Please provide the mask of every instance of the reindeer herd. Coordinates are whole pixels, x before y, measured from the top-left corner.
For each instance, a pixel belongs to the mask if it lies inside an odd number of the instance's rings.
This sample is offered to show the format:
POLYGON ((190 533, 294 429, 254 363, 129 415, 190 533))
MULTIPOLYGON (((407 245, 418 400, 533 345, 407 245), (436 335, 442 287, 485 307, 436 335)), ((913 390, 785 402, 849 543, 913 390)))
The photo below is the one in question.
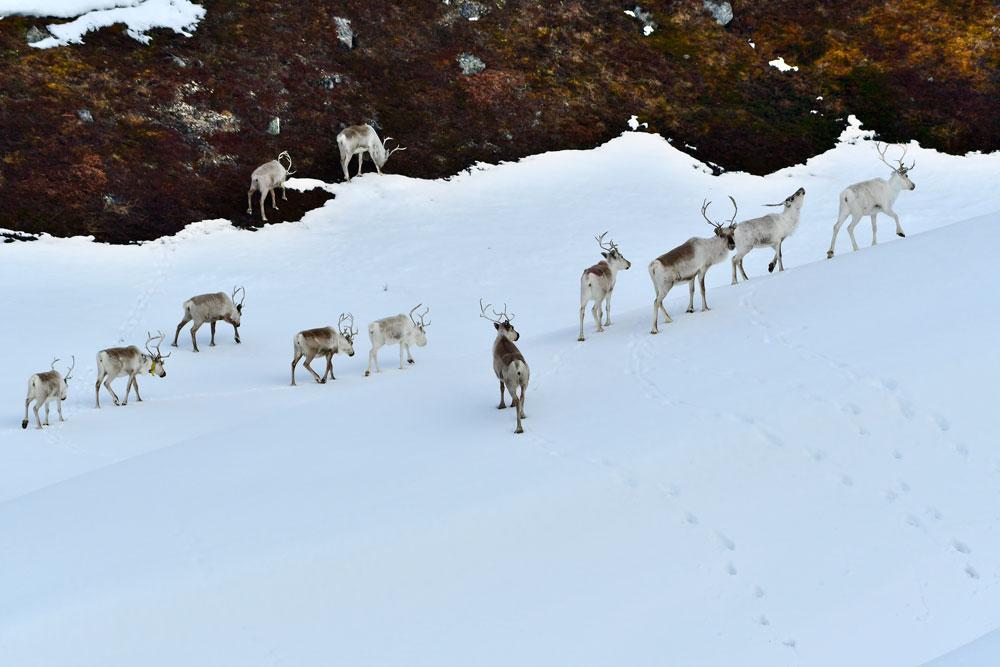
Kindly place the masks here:
MULTIPOLYGON (((673 322, 663 303, 674 284, 687 283, 689 290, 688 314, 694 312, 695 280, 700 288, 702 311, 708 311, 704 278, 711 267, 731 255, 732 285, 738 284, 738 273, 748 280, 742 261, 752 249, 768 247, 775 251, 767 271, 783 270, 782 243, 797 229, 806 193, 801 187, 782 202, 769 205, 783 210, 737 223, 738 206, 732 196, 733 215, 722 223, 709 217, 710 201, 703 202, 701 214, 714 233, 709 238, 693 237, 650 262, 648 269, 654 289, 651 334, 658 334, 661 312, 665 323, 673 322)), ((851 219, 848 230, 853 250, 859 249, 853 231, 865 216, 871 217, 872 245, 877 245, 876 217, 880 212, 894 219, 897 236, 906 237, 893 205, 902 191, 916 189, 908 174, 916 164, 905 165, 906 147, 894 165, 885 160, 888 146, 876 145, 880 160, 892 169, 888 179, 877 178, 850 185, 839 194, 839 210, 827 256, 833 258, 838 232, 849 215, 851 219)), ((100 409, 100 390, 102 383, 117 405, 126 405, 132 390, 140 402, 138 378, 141 374, 166 378, 165 359, 159 348, 165 337, 161 331, 155 336, 148 332, 144 352, 135 346, 108 348, 97 353, 96 407, 100 409), (124 401, 116 394, 110 382, 123 376, 127 378, 124 401)), ((494 324, 496 335, 492 348, 493 366, 500 390, 499 410, 506 408, 505 393, 509 392, 516 419, 516 433, 523 433, 525 395, 530 377, 528 363, 516 344, 520 336, 513 326, 514 313, 498 312, 480 299, 480 316, 494 324)), ((295 373, 299 360, 318 384, 334 379, 332 358, 336 353, 354 357, 354 339, 358 334, 351 313, 341 314, 336 328, 330 326, 299 331, 294 337, 290 385, 296 386, 295 373), (325 358, 326 364, 322 377, 309 364, 317 357, 325 358)), ((632 267, 614 240, 605 240, 607 232, 596 237, 603 259, 583 272, 580 279, 579 341, 585 341, 584 326, 587 305, 593 303, 591 310, 598 333, 611 324, 611 302, 618 272, 632 267)), ((205 322, 210 324, 210 345, 215 346, 216 325, 220 320, 233 326, 235 343, 241 343, 239 331, 246 293, 244 287, 234 287, 232 293, 219 292, 194 296, 183 303, 184 316, 176 329, 172 347, 177 347, 181 329, 190 322, 193 351, 198 353, 197 331, 205 322)), ((370 347, 366 377, 379 372, 378 353, 384 345, 399 345, 400 369, 414 362, 410 345, 425 347, 428 307, 418 314, 420 303, 406 314, 400 314, 374 321, 368 327, 370 347)), ((50 403, 55 400, 60 421, 64 421, 61 409, 75 365, 75 355, 65 375, 56 370, 57 357, 48 371, 33 374, 29 379, 22 429, 27 429, 32 402, 37 429, 49 425, 50 403), (39 410, 45 408, 45 422, 40 419, 39 410)), ((388 149, 369 124, 347 127, 337 137, 345 179, 350 181, 349 162, 357 154, 360 175, 365 152, 371 157, 379 173, 392 153, 406 148, 388 149)), ((248 198, 248 214, 252 214, 252 194, 260 191, 261 218, 266 221, 264 207, 270 193, 273 207, 277 209, 276 191, 280 188, 284 200, 286 179, 293 174, 291 156, 283 151, 278 158, 253 170, 248 198)))

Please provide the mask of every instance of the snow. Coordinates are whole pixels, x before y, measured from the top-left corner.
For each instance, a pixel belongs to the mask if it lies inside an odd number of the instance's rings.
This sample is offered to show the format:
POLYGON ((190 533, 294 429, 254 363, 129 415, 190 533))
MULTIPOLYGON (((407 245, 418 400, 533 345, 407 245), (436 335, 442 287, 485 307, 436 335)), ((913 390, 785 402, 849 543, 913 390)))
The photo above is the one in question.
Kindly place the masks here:
POLYGON ((144 44, 148 44, 151 39, 147 32, 155 28, 167 28, 185 36, 190 36, 205 15, 205 8, 189 0, 44 0, 0 0, 0 17, 17 14, 30 16, 72 18, 70 22, 49 24, 45 27, 53 36, 30 45, 36 48, 46 48, 82 43, 85 33, 118 24, 125 24, 127 35, 144 44))
POLYGON ((299 222, 245 233, 224 220, 197 222, 174 237, 127 248, 51 238, 0 246, 0 296, 0 406, 0 653, 10 665, 619 665, 634 664, 769 665, 922 664, 994 631, 1000 609, 997 416, 990 388, 1000 366, 994 338, 1000 324, 993 253, 1000 240, 993 183, 1000 155, 947 156, 911 144, 916 187, 896 204, 909 237, 898 240, 883 219, 879 246, 851 253, 844 237, 833 260, 824 260, 840 189, 855 180, 885 175, 871 140, 857 123, 834 150, 765 177, 730 172, 719 176, 657 135, 631 131, 595 150, 549 153, 432 182, 376 173, 327 187, 337 196, 299 222), (690 236, 710 233, 697 211, 705 196, 724 212, 732 193, 747 218, 803 186, 807 191, 801 226, 783 247, 787 271, 768 276, 769 250, 745 258, 751 281, 731 287, 728 264, 708 273, 710 312, 686 315, 683 285, 667 298, 673 322, 651 337, 648 261, 690 236), (173 333, 184 298, 236 284, 248 287, 239 347, 222 323, 215 348, 201 329, 202 353, 192 353, 187 329, 166 364, 167 378, 140 378, 144 402, 93 408, 94 354, 104 346, 142 342, 148 329, 173 333), (393 349, 382 350, 382 375, 364 379, 368 343, 362 335, 355 358, 335 357, 336 382, 288 387, 292 335, 352 311, 361 325, 422 303, 430 306, 429 346, 413 350, 417 364, 400 372, 393 349), (478 317, 478 298, 509 304, 532 372, 524 435, 515 437, 513 412, 499 410, 489 354, 494 329, 478 317), (598 258, 593 235, 608 229, 634 267, 619 275, 610 330, 577 344, 578 273, 598 258), (78 359, 63 422, 41 431, 19 429, 27 377, 70 353, 78 359))
POLYGON ((782 72, 793 71, 797 71, 799 70, 798 66, 793 66, 788 64, 784 61, 783 57, 778 57, 778 58, 771 60, 768 64, 782 72))

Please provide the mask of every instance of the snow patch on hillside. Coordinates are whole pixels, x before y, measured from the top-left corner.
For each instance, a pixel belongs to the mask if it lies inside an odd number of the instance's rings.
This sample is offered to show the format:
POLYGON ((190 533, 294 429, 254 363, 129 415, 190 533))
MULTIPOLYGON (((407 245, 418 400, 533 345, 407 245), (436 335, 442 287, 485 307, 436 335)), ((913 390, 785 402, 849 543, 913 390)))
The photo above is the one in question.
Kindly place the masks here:
POLYGON ((168 28, 179 34, 190 36, 205 15, 205 8, 188 0, 45 0, 0 0, 0 16, 19 15, 46 17, 73 18, 70 22, 49 24, 45 27, 52 36, 31 44, 34 48, 44 48, 83 43, 83 36, 89 32, 117 24, 125 24, 127 35, 144 44, 148 44, 151 39, 147 33, 154 28, 168 28))

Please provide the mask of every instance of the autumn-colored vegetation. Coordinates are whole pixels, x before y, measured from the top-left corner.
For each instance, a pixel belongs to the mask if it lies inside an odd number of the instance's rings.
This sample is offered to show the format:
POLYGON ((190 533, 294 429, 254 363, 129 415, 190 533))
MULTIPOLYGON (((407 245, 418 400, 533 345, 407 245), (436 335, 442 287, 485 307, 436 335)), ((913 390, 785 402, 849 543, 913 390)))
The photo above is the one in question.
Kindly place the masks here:
MULTIPOLYGON (((334 137, 343 125, 369 121, 410 148, 392 158, 389 171, 424 177, 446 177, 476 162, 508 160, 545 150, 592 147, 620 133, 633 113, 655 131, 698 148, 697 156, 725 168, 763 173, 802 160, 831 146, 850 112, 888 140, 913 139, 948 152, 1000 149, 1000 7, 988 0, 847 0, 843 2, 733 1, 735 20, 721 27, 697 0, 641 2, 659 26, 645 37, 640 22, 624 13, 636 3, 571 0, 479 0, 490 11, 475 22, 458 13, 462 0, 304 2, 215 0, 192 38, 157 30, 149 47, 138 44, 117 27, 86 35, 86 44, 40 51, 27 46, 25 32, 49 21, 12 16, 0 22, 0 228, 65 235, 90 233, 102 241, 127 242, 173 233, 191 221, 222 216, 248 226, 256 222, 244 213, 249 172, 282 150, 290 150, 299 174, 332 181, 341 179, 334 137), (349 18, 357 36, 353 50, 337 42, 333 17, 349 18), (472 53, 487 63, 485 71, 465 77, 455 61, 459 53, 472 53), (784 74, 766 63, 779 55, 800 69, 784 74), (272 117, 281 117, 280 136, 265 132, 272 117), (94 120, 77 115, 86 108, 94 120)), ((291 195, 271 220, 296 219, 327 197, 319 192, 291 195)))

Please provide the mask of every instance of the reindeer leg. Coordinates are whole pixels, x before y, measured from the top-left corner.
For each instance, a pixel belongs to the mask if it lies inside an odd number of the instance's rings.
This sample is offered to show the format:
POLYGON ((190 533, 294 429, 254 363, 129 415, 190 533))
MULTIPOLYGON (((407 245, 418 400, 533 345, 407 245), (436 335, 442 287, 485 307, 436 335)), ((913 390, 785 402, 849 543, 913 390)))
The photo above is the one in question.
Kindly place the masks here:
POLYGON ((97 380, 95 384, 96 406, 99 410, 100 406, 99 395, 99 391, 102 381, 103 377, 103 373, 99 369, 98 373, 97 380))
POLYGON ((377 369, 377 354, 376 350, 373 345, 369 353, 369 360, 368 367, 365 373, 365 377, 370 377, 373 362, 375 363, 377 369))
POLYGON ((583 301, 581 297, 582 302, 579 311, 579 318, 580 328, 579 332, 578 341, 581 342, 585 341, 584 332, 584 323, 586 307, 586 301, 583 301))
POLYGON ((175 332, 175 338, 171 345, 174 347, 178 347, 178 342, 179 334, 184 326, 192 319, 189 314, 185 311, 185 315, 181 322, 178 325, 175 332))
POLYGON ((695 284, 694 278, 689 283, 689 305, 686 312, 689 313, 694 313, 695 284))
POLYGON ((877 224, 876 222, 877 212, 871 214, 872 236, 872 246, 877 245, 877 224))
POLYGON ((196 322, 192 325, 190 333, 192 341, 193 349, 196 353, 200 351, 197 344, 197 339, 196 337, 198 329, 202 326, 202 322, 196 322))
POLYGON ((276 188, 272 188, 270 192, 272 200, 272 205, 274 210, 279 210, 278 206, 277 205, 277 199, 276 188))
POLYGON ((362 153, 358 153, 358 164, 359 162, 358 170, 356 176, 360 176, 362 172, 364 155, 364 152, 360 152, 362 153))
POLYGON ((606 297, 605 308, 606 319, 605 326, 609 326, 612 324, 611 319, 611 298, 612 294, 609 290, 606 297))
POLYGON ((22 429, 26 429, 29 422, 29 405, 32 399, 29 395, 25 400, 25 414, 24 418, 22 422, 22 429))
POLYGON ((214 320, 210 322, 210 331, 211 335, 210 340, 210 346, 215 346, 216 323, 217 324, 214 320))
POLYGON ((702 304, 702 313, 711 309, 707 305, 706 299, 705 278, 707 271, 701 271, 698 275, 702 304))
POLYGON ((400 370, 403 370, 404 368, 403 362, 404 358, 404 345, 401 341, 399 345, 400 357, 400 367, 399 365, 400 370))
POLYGON ((595 300, 591 310, 592 310, 592 314, 595 321, 596 327, 596 332, 603 332, 603 326, 602 328, 600 309, 599 311, 600 304, 598 300, 595 300))
POLYGON ((846 203, 842 202, 839 211, 837 220, 833 228, 831 243, 830 247, 827 253, 827 259, 832 258, 834 254, 836 239, 841 228, 849 213, 846 203))
POLYGON ((57 399, 57 411, 59 418, 60 422, 64 422, 65 421, 63 417, 62 410, 61 412, 62 401, 61 399, 57 399))
MULTIPOLYGON (((500 402, 497 409, 504 409, 507 407, 505 401, 504 392, 505 386, 503 380, 500 380, 500 402)), ((513 395, 512 398, 513 400, 513 395)))
POLYGON ((744 269, 743 264, 743 258, 741 257, 739 261, 739 268, 740 272, 742 275, 744 280, 749 280, 749 279, 744 269))
POLYGON ((333 351, 326 353, 327 369, 324 374, 325 378, 328 372, 330 380, 335 380, 332 361, 333 355, 333 351))
POLYGON ((45 413, 45 418, 44 425, 49 427, 50 423, 50 401, 46 400, 44 403, 45 413))
POLYGON ((260 197, 261 215, 262 221, 267 222, 265 210, 266 206, 267 190, 262 188, 260 191, 260 197))
POLYGON ((283 201, 287 201, 286 187, 284 182, 284 180, 280 186, 282 191, 282 199, 283 201))
POLYGON ((127 405, 130 392, 132 384, 134 380, 134 375, 129 375, 128 378, 124 399, 121 405, 127 405))
POLYGON ((774 256, 772 260, 768 266, 768 272, 773 274, 774 268, 778 265, 779 259, 779 254, 780 242, 773 247, 774 251, 774 256))
POLYGON ((895 212, 891 210, 885 210, 884 212, 892 217, 895 223, 896 227, 896 232, 899 237, 905 238, 905 234, 901 226, 900 221, 898 216, 895 212))
POLYGON ((516 386, 508 386, 507 389, 512 397, 512 407, 515 407, 516 425, 515 433, 523 433, 523 428, 521 423, 522 417, 521 409, 518 401, 517 400, 517 395, 516 386))
POLYGON ((305 358, 304 365, 305 369, 309 371, 314 378, 317 383, 324 384, 326 380, 325 379, 325 375, 322 379, 312 368, 310 363, 316 355, 312 353, 308 353, 305 358))
POLYGON ((523 383, 520 385, 521 391, 520 396, 518 399, 518 407, 520 415, 522 419, 527 419, 524 408, 525 400, 525 394, 527 385, 523 383))
POLYGON ((116 406, 122 405, 121 401, 117 395, 114 391, 111 385, 111 377, 107 374, 103 383, 108 392, 112 395, 113 401, 116 406))
POLYGON ((294 355, 293 359, 291 363, 291 386, 296 386, 295 377, 295 372, 297 364, 302 357, 303 356, 300 352, 296 351, 294 355))
POLYGON ((858 251, 858 245, 854 234, 854 230, 861 220, 860 216, 852 215, 852 219, 848 226, 848 231, 852 246, 853 251, 858 251))
POLYGON ((239 333, 239 328, 237 325, 233 324, 234 330, 234 339, 236 344, 240 344, 241 342, 240 336, 239 333))
POLYGON ((410 344, 406 344, 406 352, 407 360, 408 364, 415 364, 415 360, 413 359, 411 349, 409 345, 410 344))
POLYGON ((350 182, 351 178, 349 171, 349 167, 350 155, 345 158, 341 159, 342 170, 343 170, 345 181, 350 182))
POLYGON ((252 215, 252 194, 256 191, 256 187, 253 183, 251 187, 248 191, 247 195, 248 201, 248 205, 247 214, 252 215))
POLYGON ((782 249, 783 239, 779 241, 777 250, 779 271, 782 272, 784 271, 783 262, 783 253, 782 249))
POLYGON ((139 387, 138 383, 137 376, 133 376, 133 380, 132 381, 135 391, 136 398, 137 402, 142 402, 143 400, 140 395, 139 391, 139 387))
POLYGON ((37 399, 34 405, 33 410, 35 417, 37 429, 42 430, 42 424, 39 415, 39 405, 37 399))
POLYGON ((732 276, 731 281, 731 285, 734 285, 738 284, 737 271, 737 266, 743 256, 735 255, 731 259, 732 276))

